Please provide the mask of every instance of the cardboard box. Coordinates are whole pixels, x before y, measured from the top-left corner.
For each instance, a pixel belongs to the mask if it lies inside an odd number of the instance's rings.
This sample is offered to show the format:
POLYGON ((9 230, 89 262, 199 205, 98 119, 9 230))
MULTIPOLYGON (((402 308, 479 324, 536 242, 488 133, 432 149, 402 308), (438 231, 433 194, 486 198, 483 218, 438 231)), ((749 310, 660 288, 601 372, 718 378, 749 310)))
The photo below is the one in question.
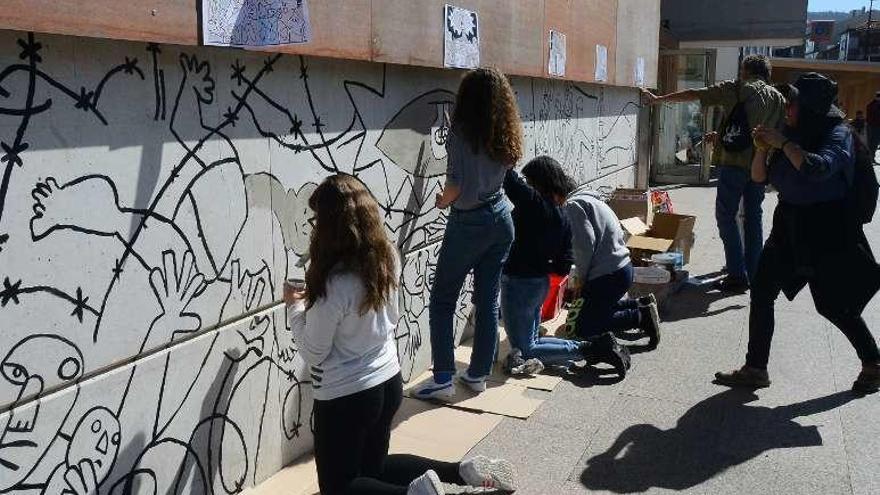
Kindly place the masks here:
POLYGON ((621 224, 628 235, 627 246, 630 250, 633 263, 637 265, 644 264, 654 254, 672 251, 680 251, 683 255, 685 265, 689 262, 690 252, 694 242, 693 230, 695 225, 696 217, 692 216, 663 213, 656 213, 652 224, 649 228, 640 218, 629 218, 622 220, 621 224))
POLYGON ((623 188, 615 190, 608 204, 615 213, 619 219, 638 218, 647 225, 651 225, 653 220, 654 210, 650 191, 646 189, 626 189, 623 188))

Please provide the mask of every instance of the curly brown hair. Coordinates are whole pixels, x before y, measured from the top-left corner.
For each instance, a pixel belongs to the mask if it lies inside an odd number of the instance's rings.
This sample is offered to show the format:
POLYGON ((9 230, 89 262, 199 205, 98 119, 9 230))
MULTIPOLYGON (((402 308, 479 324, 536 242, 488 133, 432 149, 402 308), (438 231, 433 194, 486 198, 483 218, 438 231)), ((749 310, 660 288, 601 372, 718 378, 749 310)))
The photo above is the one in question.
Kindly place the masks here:
POLYGON ((484 150, 494 160, 510 167, 515 166, 523 157, 523 132, 515 94, 506 76, 495 68, 482 68, 470 71, 463 77, 458 91, 452 123, 453 128, 473 149, 475 153, 484 150))
POLYGON ((377 203, 365 186, 352 175, 338 174, 329 177, 320 184, 309 199, 309 206, 315 213, 315 223, 310 242, 310 264, 306 272, 306 284, 308 288, 306 296, 307 308, 311 308, 317 300, 325 296, 327 291, 327 281, 335 271, 353 272, 360 276, 365 290, 365 297, 360 308, 361 315, 373 309, 377 311, 387 304, 392 292, 397 286, 395 249, 389 241, 382 223, 377 203))

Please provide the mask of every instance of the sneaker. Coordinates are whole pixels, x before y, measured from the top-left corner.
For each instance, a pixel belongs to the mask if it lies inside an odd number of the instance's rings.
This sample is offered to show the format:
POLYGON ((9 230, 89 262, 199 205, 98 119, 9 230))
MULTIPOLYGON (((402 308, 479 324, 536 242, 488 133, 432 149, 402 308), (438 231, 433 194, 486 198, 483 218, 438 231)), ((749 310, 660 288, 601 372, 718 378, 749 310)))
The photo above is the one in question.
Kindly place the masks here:
POLYGON ((412 396, 417 399, 426 400, 449 400, 453 398, 455 394, 455 387, 452 379, 444 383, 437 383, 433 377, 419 386, 412 392, 412 396))
POLYGON ((526 360, 519 366, 513 369, 511 374, 515 376, 533 376, 542 372, 545 368, 544 364, 537 358, 531 358, 526 360))
POLYGON ((731 387, 736 387, 757 389, 769 387, 771 383, 767 371, 747 366, 741 368, 728 373, 721 372, 715 373, 715 383, 731 387))
POLYGON ((717 283, 717 288, 723 292, 738 294, 742 294, 749 291, 750 287, 748 279, 744 277, 736 277, 729 275, 717 283))
POLYGON ((436 472, 432 470, 428 470, 421 476, 412 481, 408 486, 407 495, 445 495, 446 492, 436 472))
POLYGON ((506 460, 500 459, 491 459, 485 456, 477 456, 462 462, 459 466, 459 473, 463 480, 469 485, 473 487, 490 488, 497 489, 509 492, 513 492, 517 489, 515 469, 512 463, 506 460))
POLYGON ((627 348, 619 344, 614 336, 610 332, 601 335, 581 346, 581 351, 589 365, 603 363, 611 365, 620 377, 624 378, 631 365, 631 359, 630 354, 627 348))
POLYGON ((469 372, 466 372, 458 375, 458 380, 467 387, 474 392, 479 393, 483 393, 486 389, 486 376, 475 377, 471 376, 469 372))
POLYGON ((880 391, 880 363, 864 364, 863 368, 857 379, 854 383, 852 389, 855 392, 861 394, 871 394, 880 391))
POLYGON ((514 374, 514 370, 522 366, 525 362, 519 349, 513 348, 505 360, 504 368, 505 372, 512 375, 514 374))
POLYGON ((659 345, 660 337, 660 318, 656 299, 653 294, 648 297, 639 298, 640 323, 639 327, 649 338, 649 346, 653 349, 659 345), (642 304, 643 300, 648 304, 642 304))

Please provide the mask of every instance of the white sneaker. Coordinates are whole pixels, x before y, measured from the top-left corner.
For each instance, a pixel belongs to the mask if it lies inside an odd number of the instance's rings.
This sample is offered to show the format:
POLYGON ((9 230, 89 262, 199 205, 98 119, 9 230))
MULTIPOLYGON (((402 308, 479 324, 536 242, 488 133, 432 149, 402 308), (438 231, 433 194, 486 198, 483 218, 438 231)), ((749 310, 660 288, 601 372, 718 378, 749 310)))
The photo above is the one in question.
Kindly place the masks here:
POLYGON ((483 393, 486 389, 486 376, 478 377, 473 377, 467 372, 458 375, 458 380, 463 384, 473 391, 477 393, 483 393))
POLYGON ((455 387, 452 379, 445 383, 437 383, 432 376, 431 379, 418 386, 412 393, 412 397, 423 400, 451 400, 455 395, 455 387))
POLYGON ((491 459, 485 456, 477 456, 462 462, 459 466, 459 473, 463 480, 469 485, 475 487, 479 487, 492 488, 513 493, 517 489, 515 469, 512 463, 506 460, 500 459, 491 459))
POLYGON ((409 486, 407 491, 407 495, 445 495, 445 491, 441 482, 437 474, 432 470, 428 470, 421 476, 412 481, 409 486))

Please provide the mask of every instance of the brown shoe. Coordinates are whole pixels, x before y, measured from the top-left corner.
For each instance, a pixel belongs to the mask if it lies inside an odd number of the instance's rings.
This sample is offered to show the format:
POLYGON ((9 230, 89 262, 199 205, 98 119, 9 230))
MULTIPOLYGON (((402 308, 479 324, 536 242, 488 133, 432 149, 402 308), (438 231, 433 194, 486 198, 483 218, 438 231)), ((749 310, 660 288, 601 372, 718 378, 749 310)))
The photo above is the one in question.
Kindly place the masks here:
POLYGON ((880 391, 880 363, 872 363, 870 364, 864 364, 862 370, 857 379, 854 383, 852 389, 854 392, 862 394, 870 394, 880 391))
POLYGON ((743 366, 742 368, 728 373, 720 372, 716 373, 714 383, 731 387, 737 387, 757 389, 769 387, 771 383, 767 371, 747 366, 743 366))

